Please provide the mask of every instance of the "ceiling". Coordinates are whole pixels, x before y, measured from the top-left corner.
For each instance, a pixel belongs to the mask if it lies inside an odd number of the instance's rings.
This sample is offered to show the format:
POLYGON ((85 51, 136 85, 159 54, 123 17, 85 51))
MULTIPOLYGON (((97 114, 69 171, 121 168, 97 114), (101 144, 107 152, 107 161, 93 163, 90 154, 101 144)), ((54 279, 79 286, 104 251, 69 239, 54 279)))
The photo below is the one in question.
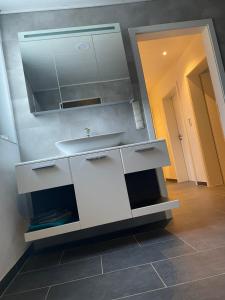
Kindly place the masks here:
POLYGON ((0 0, 0 9, 2 14, 9 13, 24 12, 33 11, 48 10, 65 9, 74 8, 87 7, 107 5, 120 4, 145 1, 152 1, 150 0, 0 0))
POLYGON ((175 64, 178 59, 184 52, 193 40, 193 38, 197 39, 197 38, 201 39, 201 34, 196 34, 194 35, 188 35, 156 39, 152 40, 146 39, 142 35, 138 41, 138 45, 142 61, 143 67, 144 72, 146 79, 151 87, 155 85, 158 80, 166 73, 171 66, 175 64), (167 51, 167 55, 163 56, 163 51, 167 51))

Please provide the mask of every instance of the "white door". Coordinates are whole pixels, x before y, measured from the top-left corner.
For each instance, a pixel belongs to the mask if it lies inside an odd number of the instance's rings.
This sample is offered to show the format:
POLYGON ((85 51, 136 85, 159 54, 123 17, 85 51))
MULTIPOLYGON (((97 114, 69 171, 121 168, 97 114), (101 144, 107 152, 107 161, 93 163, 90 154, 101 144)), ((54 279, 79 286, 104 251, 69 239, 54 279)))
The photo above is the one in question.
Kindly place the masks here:
POLYGON ((110 150, 112 151, 107 151, 84 155, 70 158, 70 161, 78 208, 81 226, 82 229, 132 218, 131 210, 125 180, 121 157, 119 150, 110 150))
POLYGON ((164 101, 164 107, 167 124, 167 127, 174 158, 175 169, 178 182, 188 181, 189 179, 185 160, 182 143, 183 139, 183 138, 179 123, 179 114, 177 105, 176 100, 177 102, 177 97, 175 93, 174 93, 169 96, 165 98, 164 97, 163 103, 164 101))

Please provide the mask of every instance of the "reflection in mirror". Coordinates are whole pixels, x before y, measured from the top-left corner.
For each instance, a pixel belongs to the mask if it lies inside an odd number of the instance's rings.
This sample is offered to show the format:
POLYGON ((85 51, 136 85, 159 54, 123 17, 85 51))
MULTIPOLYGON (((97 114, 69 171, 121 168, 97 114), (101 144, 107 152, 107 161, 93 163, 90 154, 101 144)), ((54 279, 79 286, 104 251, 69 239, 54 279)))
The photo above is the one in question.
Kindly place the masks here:
POLYGON ((33 111, 39 111, 55 109, 59 109, 60 98, 60 94, 54 60, 51 49, 52 49, 52 45, 51 41, 45 40, 41 40, 39 41, 34 41, 23 43, 21 43, 21 50, 27 88, 31 109, 33 111))
POLYGON ((34 113, 53 110, 73 108, 81 106, 113 104, 128 101, 133 98, 132 89, 127 64, 125 52, 119 24, 112 24, 108 25, 102 25, 85 27, 29 32, 19 34, 20 45, 28 96, 30 104, 30 110, 34 113))

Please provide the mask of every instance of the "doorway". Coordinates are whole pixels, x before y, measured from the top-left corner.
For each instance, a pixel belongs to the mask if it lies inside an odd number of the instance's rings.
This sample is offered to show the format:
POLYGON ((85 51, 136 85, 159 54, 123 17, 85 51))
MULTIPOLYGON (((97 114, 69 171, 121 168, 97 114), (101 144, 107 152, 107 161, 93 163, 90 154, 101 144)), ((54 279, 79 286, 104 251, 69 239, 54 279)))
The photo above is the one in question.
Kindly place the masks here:
POLYGON ((166 139, 171 160, 171 166, 164 169, 164 175, 166 179, 172 179, 178 182, 192 181, 198 184, 203 184, 209 186, 215 186, 224 184, 225 178, 225 141, 224 137, 225 127, 224 96, 224 71, 213 25, 211 20, 198 21, 159 25, 131 29, 130 34, 142 95, 146 115, 149 110, 149 116, 145 115, 150 133, 155 132, 154 137, 166 139), (153 65, 148 77, 146 65, 153 65), (147 43, 149 48, 145 51, 147 43))
POLYGON ((180 119, 177 102, 178 101, 177 96, 176 88, 172 88, 174 89, 163 99, 163 103, 166 120, 166 125, 169 137, 167 140, 171 143, 172 153, 170 153, 170 157, 173 156, 174 168, 168 167, 164 168, 164 173, 166 178, 172 180, 170 179, 180 182, 188 181, 188 176, 185 159, 183 147, 184 147, 182 142, 183 140, 182 128, 180 124, 180 119))

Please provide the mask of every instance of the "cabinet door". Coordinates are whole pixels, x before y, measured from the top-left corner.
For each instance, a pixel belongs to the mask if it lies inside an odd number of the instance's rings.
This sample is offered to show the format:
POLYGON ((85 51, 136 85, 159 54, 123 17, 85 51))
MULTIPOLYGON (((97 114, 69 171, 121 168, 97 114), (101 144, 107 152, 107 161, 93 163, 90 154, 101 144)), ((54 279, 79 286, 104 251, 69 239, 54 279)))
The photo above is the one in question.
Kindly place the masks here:
POLYGON ((129 202, 123 170, 121 158, 119 150, 112 150, 74 157, 70 159, 73 180, 74 182, 78 208, 80 219, 82 229, 127 219, 132 218, 131 210, 129 202))
POLYGON ((111 33, 100 35, 92 35, 93 39, 94 47, 96 55, 97 63, 100 74, 100 79, 104 81, 111 80, 115 80, 127 78, 129 77, 129 74, 124 46, 121 33, 117 32, 118 33, 111 33))

